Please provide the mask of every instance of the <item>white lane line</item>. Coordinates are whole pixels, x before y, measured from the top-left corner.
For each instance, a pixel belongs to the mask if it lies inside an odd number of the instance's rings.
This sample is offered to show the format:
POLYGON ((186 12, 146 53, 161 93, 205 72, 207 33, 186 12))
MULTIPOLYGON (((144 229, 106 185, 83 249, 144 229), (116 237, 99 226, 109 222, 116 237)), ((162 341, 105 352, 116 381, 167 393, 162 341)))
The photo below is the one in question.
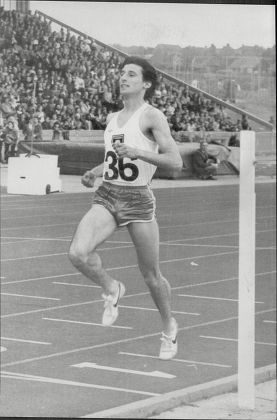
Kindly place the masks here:
MULTIPOLYGON (((209 245, 199 245, 202 246, 220 248, 222 247, 235 249, 237 251, 212 254, 190 257, 174 259, 175 260, 160 261, 160 263, 165 263, 186 260, 202 258, 214 256, 229 255, 238 253, 238 247, 233 246, 229 247, 225 246, 209 245)), ((68 255, 68 252, 62 252, 64 253, 59 253, 47 254, 27 256, 23 257, 13 258, 1 259, 1 262, 5 262, 23 260, 52 257, 68 255)), ((133 248, 133 244, 131 245, 122 246, 116 247, 109 247, 99 248, 98 251, 105 251, 116 250, 120 249, 133 248)), ((255 251, 266 250, 275 250, 275 247, 258 247, 255 251)), ((166 245, 171 245, 171 243, 163 243, 166 245)), ((181 244, 181 246, 186 246, 186 244, 181 244)), ((127 267, 136 267, 137 265, 127 267)), ((194 246, 198 247, 198 243, 194 246)), ((172 245, 177 245, 176 243, 172 245)), ((121 267, 124 268, 126 267, 121 267)))
MULTIPOLYGON (((196 211, 190 210, 192 211, 186 211, 186 214, 191 215, 189 214, 195 215, 193 214, 203 215, 211 213, 211 210, 206 210, 196 211)), ((275 209, 275 205, 270 205, 268 206, 257 206, 256 209, 275 209)), ((164 209, 168 208, 172 209, 172 205, 160 205, 158 211, 161 212, 159 209, 164 209)), ((216 213, 226 213, 226 209, 215 209, 216 213)), ((228 214, 232 214, 233 212, 236 216, 238 214, 238 210, 231 209, 228 214)), ((183 203, 184 205, 187 201, 187 197, 179 206, 180 209, 183 203)), ((162 214, 162 216, 172 216, 172 213, 162 214)), ((225 201, 226 206, 229 203, 233 204, 233 202, 231 201, 225 201)), ((266 218, 268 216, 261 216, 262 218, 266 218)), ((231 219, 234 221, 238 221, 238 219, 231 219)), ((189 196, 190 200, 191 198, 191 193, 189 196)), ((269 217, 273 217, 275 216, 271 216, 269 217)), ((214 198, 214 193, 213 196, 214 198)))
MULTIPOLYGON (((230 211, 227 216, 231 216, 232 213, 235 213, 233 219, 223 219, 207 221, 203 221, 198 223, 196 222, 191 224, 192 225, 200 225, 214 223, 212 224, 219 223, 236 223, 240 220, 236 217, 238 212, 230 211)), ((275 215, 271 215, 271 213, 268 214, 270 215, 261 216, 257 217, 256 221, 256 225, 265 219, 265 220, 270 219, 275 219, 276 217, 275 215)), ((158 216, 161 221, 165 217, 168 221, 168 217, 172 217, 172 213, 162 213, 158 214, 158 216)), ((200 216, 202 216, 206 213, 210 214, 212 212, 209 210, 205 212, 186 212, 186 215, 193 214, 194 217, 196 214, 200 214, 200 216)), ((216 210, 215 214, 220 213, 226 212, 226 210, 222 209, 224 210, 216 210)), ((183 225, 185 226, 190 225, 190 223, 187 223, 183 225)), ((178 214, 183 214, 180 212, 176 212, 176 216, 178 214)))
MULTIPOLYGON (((172 242, 176 242, 185 241, 183 242, 190 241, 201 240, 206 239, 210 239, 224 237, 230 237, 237 236, 239 235, 238 231, 237 233, 220 234, 214 235, 205 236, 197 237, 193 237, 185 239, 184 238, 180 239, 176 239, 167 241, 164 241, 170 243, 172 242)), ((265 230, 257 230, 255 234, 260 233, 272 232, 272 229, 269 229, 265 230)))
MULTIPOLYGON (((67 255, 67 251, 62 253, 49 254, 39 255, 35 255, 26 257, 10 258, 3 259, 1 260, 2 262, 13 261, 30 259, 41 258, 52 257, 56 256, 67 255)), ((197 238, 192 238, 186 239, 189 240, 194 240, 201 239, 214 238, 230 236, 237 236, 238 234, 239 233, 234 233, 232 234, 225 234, 209 236, 204 236, 197 238)), ((124 246, 107 248, 100 248, 97 250, 102 251, 108 251, 116 249, 131 248, 133 247, 133 244, 132 244, 124 246)), ((187 240, 185 239, 179 239, 171 241, 163 242, 163 245, 181 241, 185 241, 187 240)), ((262 231, 258 231, 255 233, 272 232, 272 230, 271 230, 260 230, 262 231)), ((259 248, 256 250, 269 249, 273 249, 271 248, 259 248)), ((184 225, 177 225, 175 226, 171 226, 174 227, 179 227, 184 225)), ((218 248, 218 246, 214 245, 209 246, 218 248)), ((235 253, 239 251, 236 251, 232 253, 235 253)), ((193 257, 189 257, 190 260, 193 257)), ((238 248, 236 247, 230 247, 233 248, 238 248)), ((193 246, 192 244, 189 245, 193 246)), ((184 245, 186 244, 181 244, 184 245)))
MULTIPOLYGON (((56 309, 62 309, 66 308, 79 306, 86 305, 94 303, 102 302, 104 300, 100 299, 96 299, 98 300, 93 300, 77 303, 67 305, 63 305, 47 308, 42 309, 38 309, 22 312, 3 315, 0 315, 0 319, 3 318, 9 318, 15 316, 27 315, 29 314, 41 312, 56 309)), ((174 287, 172 287, 173 291, 181 288, 185 288, 204 285, 216 283, 220 283, 228 281, 238 280, 238 278, 234 277, 233 278, 229 278, 220 280, 216 280, 208 282, 199 283, 180 286, 174 287)), ((140 292, 142 293, 137 293, 126 295, 125 294, 124 299, 126 298, 133 297, 144 296, 149 294, 149 292, 140 292)), ((277 271, 271 271, 273 272, 269 272, 259 273, 255 275, 257 276, 263 276, 269 274, 275 273, 277 271)), ((81 275, 80 273, 76 273, 73 275, 81 275)), ((40 279, 44 279, 44 277, 42 278, 38 278, 40 279)), ((29 280, 25 280, 23 281, 27 281, 29 280)), ((122 267, 125 268, 127 267, 122 267)))
MULTIPOLYGON (((69 254, 67 252, 63 253, 56 253, 52 254, 36 255, 24 257, 3 259, 0 261, 4 262, 21 260, 30 259, 41 258, 57 256, 65 255, 69 254)), ((233 234, 226 234, 209 236, 196 238, 190 238, 187 240, 193 240, 210 238, 221 237, 232 236, 236 236, 239 234, 237 233, 233 234)), ((104 251, 111 250, 128 248, 132 248, 134 244, 132 244, 124 246, 107 248, 99 248, 98 251, 104 251)), ((184 239, 179 239, 181 240, 176 240, 165 242, 163 244, 181 241, 187 241, 184 239)), ((272 232, 272 230, 264 230, 262 231, 257 231, 256 234, 258 233, 267 232, 272 232)), ((192 257, 186 257, 188 258, 178 259, 174 261, 189 259, 192 259, 192 257)), ((213 255, 222 255, 227 254, 229 253, 223 253, 219 254, 210 254, 213 255)), ((229 254, 235 254, 239 251, 235 251, 229 254)), ((197 258, 204 257, 206 256, 201 256, 199 257, 194 257, 197 258)), ((179 225, 182 226, 184 225, 179 225)), ((209 256, 211 255, 206 255, 209 256)))
POLYGON ((47 224, 43 224, 27 226, 28 225, 21 226, 15 227, 17 226, 2 228, 2 231, 19 230, 24 229, 39 228, 41 229, 45 227, 53 227, 68 226, 75 225, 78 223, 74 223, 75 222, 71 223, 65 223, 47 224))
POLYGON ((26 242, 31 242, 30 240, 26 239, 27 240, 22 240, 10 241, 6 241, 1 243, 2 248, 4 245, 11 244, 20 244, 26 242))
POLYGON ((47 254, 37 255, 29 256, 14 258, 9 258, 3 259, 1 260, 2 264, 4 262, 15 261, 24 260, 40 258, 52 257, 66 255, 69 253, 65 252, 63 253, 57 253, 47 254))
MULTIPOLYGON (((75 205, 76 200, 77 201, 76 205, 80 205, 83 199, 84 201, 83 205, 87 205, 87 197, 83 197, 84 193, 74 193, 70 194, 62 192, 61 191, 60 195, 55 195, 49 196, 49 201, 40 201, 34 199, 33 196, 30 196, 25 200, 23 195, 13 196, 15 195, 7 195, 7 198, 10 198, 9 202, 4 203, 9 205, 15 203, 25 203, 30 204, 34 203, 36 206, 31 206, 31 208, 38 208, 37 206, 42 207, 52 207, 54 203, 61 204, 67 204, 67 203, 75 205), (17 200, 18 197, 22 199, 17 200)), ((26 206, 22 208, 24 209, 28 208, 29 210, 30 206, 26 206)), ((86 196, 86 191, 84 191, 84 192, 86 196)), ((6 208, 10 208, 7 205, 6 208)), ((18 209, 18 205, 16 208, 18 209)))
MULTIPOLYGON (((190 223, 186 223, 178 225, 162 226, 161 224, 160 229, 166 229, 183 227, 188 226, 192 226, 201 224, 202 225, 209 224, 227 223, 231 223, 238 222, 238 219, 226 219, 224 220, 220 220, 200 222, 190 223)), ((72 222, 73 223, 67 222, 69 223, 51 224, 40 225, 24 226, 18 226, 8 227, 2 228, 2 231, 13 230, 15 230, 27 228, 46 227, 65 226, 76 225, 76 223, 72 222)), ((262 216, 264 217, 259 217, 258 216, 256 225, 258 224, 258 220, 269 219, 273 219, 276 217, 274 216, 262 216)), ((221 236, 234 236, 239 235, 235 233, 235 234, 230 235, 226 234, 221 236)), ((268 232, 266 231, 257 231, 257 233, 260 232, 268 232)), ((75 214, 80 214, 80 212, 76 213, 72 213, 75 214)), ((10 218, 14 220, 13 216, 10 218)), ((26 216, 29 217, 35 217, 33 216, 26 216)), ((167 215, 163 215, 163 217, 165 216, 167 215)), ((194 239, 196 238, 192 238, 190 239, 194 239)))
MULTIPOLYGON (((71 237, 67 237, 59 238, 61 237, 54 238, 50 238, 30 237, 8 237, 2 236, 2 239, 16 239, 13 241, 6 241, 2 242, 2 246, 9 244, 20 244, 24 242, 41 241, 45 241, 64 242, 69 242, 73 239, 71 237)), ((133 243, 129 241, 106 241, 106 243, 110 243, 121 244, 119 243, 133 245, 133 243)))
MULTIPOLYGON (((41 319, 45 320, 57 322, 61 322, 78 324, 89 325, 99 326, 104 328, 108 328, 102 324, 89 322, 87 322, 79 321, 63 319, 51 318, 44 317, 41 319)), ((110 328, 127 329, 134 329, 131 327, 114 325, 112 325, 108 327, 110 328)))
MULTIPOLYGON (((183 261, 187 260, 204 258, 209 257, 227 255, 236 254, 238 253, 237 249, 236 251, 211 254, 197 256, 172 259, 173 260, 160 261, 160 263, 165 263, 183 261)), ((51 254, 37 255, 25 257, 2 259, 1 262, 5 262, 21 260, 34 259, 39 258, 52 257, 57 256, 68 255, 68 251, 63 253, 55 253, 51 254)), ((128 248, 133 248, 133 244, 132 246, 117 247, 105 248, 99 248, 98 251, 103 251, 119 249, 128 248)), ((128 266, 120 267, 116 267, 112 268, 112 269, 116 269, 129 268, 137 267, 137 264, 128 266)), ((111 269, 110 267, 110 269, 106 269, 106 271, 111 269)))
MULTIPOLYGON (((217 300, 227 301, 238 302, 238 299, 224 298, 217 297, 205 296, 198 295, 182 294, 178 294, 178 296, 185 297, 193 298, 217 300)), ((259 304, 263 304, 264 302, 257 301, 254 303, 259 304)))
POLYGON ((276 320, 265 320, 262 322, 268 323, 272 323, 276 324, 276 320))
POLYGON ((213 244, 202 244, 182 243, 164 242, 160 242, 160 245, 172 246, 187 247, 185 246, 194 247, 201 247, 218 248, 227 248, 236 249, 239 247, 237 246, 217 245, 213 244))
MULTIPOLYGON (((230 281, 236 281, 239 279, 236 277, 231 277, 229 278, 222 279, 216 280, 212 280, 204 282, 195 283, 186 285, 172 287, 173 290, 177 290, 185 288, 195 287, 204 286, 212 284, 222 283, 230 281)), ((257 277, 260 274, 256 274, 257 277)))
POLYGON ((78 276, 82 274, 79 272, 75 272, 73 273, 69 273, 57 275, 48 276, 32 278, 28 279, 17 280, 11 281, 7 281, 2 283, 2 285, 6 285, 20 283, 32 281, 38 281, 48 279, 65 277, 70 276, 78 276))
MULTIPOLYGON (((187 223, 176 225, 160 226, 160 229, 166 229, 183 227, 190 226, 195 226, 204 225, 209 224, 207 225, 215 224, 234 223, 238 223, 239 219, 237 218, 235 219, 213 220, 209 220, 201 222, 187 223)), ((263 216, 257 217, 256 223, 256 227, 258 224, 260 219, 261 220, 275 219, 276 217, 277 216, 272 216, 268 215, 270 216, 263 216)), ((159 216, 160 219, 164 217, 168 218, 168 216, 172 216, 172 214, 163 214, 159 216)))
MULTIPOLYGON (((188 227, 197 225, 196 226, 208 224, 208 225, 213 224, 217 224, 217 226, 220 222, 221 224, 230 222, 231 224, 232 222, 232 220, 218 220, 214 221, 200 222, 191 223, 187 223, 176 225, 160 226, 160 229, 167 229, 176 228, 180 228, 188 226, 188 227)), ((275 218, 274 216, 272 216, 268 217, 261 218, 259 219, 264 219, 275 218)), ((258 231, 260 232, 264 232, 271 231, 272 233, 272 230, 266 230, 264 231, 258 231)), ((229 236, 229 233, 224 235, 221 236, 229 236)), ((231 235, 230 236, 233 236, 237 234, 235 233, 231 235)), ((195 238, 190 238, 187 240, 193 239, 195 238)), ((238 219, 235 221, 238 222, 238 219)))
POLYGON ((4 262, 14 261, 25 260, 39 258, 53 257, 58 256, 66 255, 69 253, 65 252, 63 253, 57 253, 47 254, 37 255, 29 256, 14 258, 9 258, 3 259, 1 260, 2 264, 4 262))
MULTIPOLYGON (((199 337, 207 339, 212 339, 216 340, 229 341, 238 342, 238 339, 230 338, 226 338, 222 337, 212 336, 200 335, 199 337)), ((266 345, 272 346, 276 346, 276 343, 271 343, 255 341, 255 344, 266 345)))
MULTIPOLYGON (((1 259, 1 262, 5 262, 23 260, 34 259, 39 258, 54 257, 59 256, 68 255, 68 252, 65 252, 61 253, 55 253, 49 254, 35 255, 22 257, 12 258, 1 259)), ((125 245, 127 246, 123 246, 115 247, 117 246, 111 247, 107 247, 99 248, 98 251, 107 251, 119 249, 129 248, 133 248, 133 245, 125 245)))
MULTIPOLYGON (((58 309, 62 309, 75 307, 92 304, 95 303, 99 303, 99 302, 103 303, 103 299, 94 299, 96 300, 92 300, 83 302, 78 302, 78 303, 54 306, 46 308, 35 309, 33 310, 16 313, 11 314, 1 315, 0 318, 8 318, 16 316, 32 314, 32 313, 36 313, 58 309)), ((130 295, 127 297, 136 296, 137 296, 137 294, 133 294, 135 295, 130 295)), ((123 297, 126 298, 126 295, 123 297)), ((145 294, 147 293, 142 293, 145 294)))
POLYGON ((130 369, 126 369, 114 367, 99 365, 96 363, 86 362, 82 362, 84 363, 74 364, 76 365, 71 365, 72 367, 83 368, 90 368, 94 369, 105 370, 115 372, 119 372, 129 374, 133 374, 146 376, 155 377, 166 379, 171 379, 176 378, 176 376, 171 374, 165 373, 161 371, 149 371, 151 372, 143 371, 139 371, 130 369))
MULTIPOLYGON (((2 282, 2 285, 7 285, 11 284, 27 282, 32 281, 38 281, 48 279, 64 277, 71 276, 80 276, 81 274, 80 272, 76 272, 74 273, 69 273, 57 275, 41 277, 32 278, 26 279, 9 281, 5 282, 2 282)), ((233 278, 229 278, 204 282, 197 283, 173 287, 173 289, 178 289, 190 287, 199 286, 208 284, 217 283, 228 281, 238 280, 238 278, 236 277, 231 277, 233 278)), ((276 269, 272 271, 268 272, 257 273, 256 276, 264 276, 264 275, 276 273, 276 269)), ((121 267, 111 268, 106 270, 120 269, 124 269, 125 267, 123 266, 121 267)), ((129 265, 128 268, 130 267, 129 265)))
POLYGON ((72 283, 60 282, 52 282, 52 284, 64 285, 69 286, 83 287, 88 288, 101 288, 101 287, 96 285, 92 285, 76 284, 72 283))
MULTIPOLYGON (((188 363, 194 365, 202 365, 220 367, 226 368, 230 368, 233 366, 222 364, 213 363, 197 361, 193 360, 189 360, 183 359, 174 358, 170 360, 173 361, 184 363, 188 363)), ((147 358, 158 359, 160 358, 158 356, 154 356, 143 354, 134 353, 126 352, 119 352, 119 354, 130 355, 130 356, 147 358)))
MULTIPOLYGON (((185 285, 173 287, 171 288, 174 290, 185 288, 195 287, 207 285, 212 284, 221 283, 229 281, 238 281, 238 277, 232 277, 228 278, 216 280, 213 280, 205 282, 202 282, 185 285)), ((258 273, 255 274, 256 277, 263 276, 270 274, 276 273, 276 270, 273 270, 273 271, 258 273)))
POLYGON ((157 396, 161 394, 156 393, 146 392, 133 390, 128 388, 128 389, 116 387, 104 386, 99 385, 95 384, 85 383, 67 380, 52 378, 41 376, 37 376, 17 373, 5 371, 1 371, 1 377, 4 378, 10 379, 30 381, 34 381, 46 383, 52 383, 62 385, 66 385, 73 386, 90 388, 106 390, 110 390, 128 393, 138 394, 142 395, 157 396))
MULTIPOLYGON (((58 357, 81 352, 98 348, 102 348, 119 344, 132 342, 138 340, 144 339, 152 337, 160 336, 160 330, 159 332, 128 338, 118 340, 79 348, 68 350, 47 355, 34 357, 32 358, 15 361, 2 364, 2 367, 18 365, 35 361, 49 359, 54 357, 58 357)), ((231 317, 218 320, 209 321, 201 323, 183 327, 179 327, 179 332, 184 331, 191 330, 196 328, 209 326, 231 321, 234 321, 238 319, 238 316, 231 317)), ((255 316, 274 311, 276 311, 276 307, 256 312, 255 316)))
POLYGON ((53 343, 45 342, 30 340, 14 338, 5 337, 1 336, 1 340, 13 341, 18 342, 22 342, 34 344, 49 345, 50 345, 53 343))
POLYGON ((27 215, 15 216, 3 217, 2 219, 3 221, 8 220, 16 220, 32 218, 33 219, 37 217, 41 217, 66 216, 76 215, 83 214, 83 211, 81 210, 73 212, 63 212, 47 213, 43 213, 27 215))
POLYGON ((49 237, 41 237, 37 236, 33 237, 19 236, 3 236, 2 234, 1 238, 4 239, 10 239, 27 240, 64 240, 68 241, 68 240, 72 239, 72 236, 67 236, 49 237))
MULTIPOLYGON (((171 243, 165 242, 160 242, 161 245, 172 246, 187 247, 185 246, 194 247, 199 247, 218 248, 225 248, 236 249, 239 247, 237 246, 230 246, 219 244, 202 244, 196 243, 198 244, 185 243, 179 244, 181 243, 175 243, 169 242, 171 243)), ((274 246, 270 246, 266 247, 256 247, 256 250, 276 250, 276 247, 274 246)))
MULTIPOLYGON (((11 196, 7 195, 6 198, 10 198, 12 200, 5 201, 3 208, 6 211, 14 210, 18 210, 18 204, 26 203, 31 205, 20 206, 20 209, 29 211, 31 209, 35 209, 40 210, 46 208, 53 208, 53 204, 62 205, 66 205, 79 206, 82 201, 79 197, 77 198, 72 196, 68 198, 66 194, 61 193, 61 196, 52 196, 50 201, 44 202, 40 202, 34 199, 29 198, 28 200, 24 200, 22 194, 17 196, 22 199, 16 201, 15 196, 11 196), (78 200, 77 204, 74 202, 78 200)), ((86 205, 87 204, 87 200, 81 204, 86 205)))
POLYGON ((39 296, 24 295, 20 294, 10 293, 5 293, 1 292, 1 295, 12 296, 27 298, 41 299, 50 300, 60 301, 60 299, 58 298, 43 297, 39 296))
POLYGON ((129 240, 130 241, 115 240, 108 240, 104 242, 107 243, 113 243, 117 244, 121 243, 125 244, 129 244, 133 245, 133 242, 129 240))
MULTIPOLYGON (((51 198, 51 202, 38 202, 37 200, 30 198, 25 200, 23 195, 11 196, 7 194, 0 196, 9 199, 4 202, 5 206, 3 206, 4 210, 18 210, 18 203, 26 203, 22 209, 22 210, 52 208, 54 203, 58 205, 64 205, 66 204, 74 206, 80 206, 80 203, 85 206, 87 206, 88 200, 86 196, 92 192, 86 190, 84 191, 68 195, 67 193, 62 192, 61 195, 53 196, 51 198), (17 198, 21 198, 18 201, 17 198)), ((185 191, 182 197, 184 198, 181 202, 180 206, 186 203, 188 198, 197 197, 197 193, 193 194, 192 190, 188 195, 185 191)), ((167 208, 173 209, 171 205, 167 205, 168 201, 166 201, 162 196, 160 208, 166 209, 167 208)), ((188 211, 187 214, 195 214, 193 213, 202 214, 209 213, 211 210, 203 210, 199 211, 188 211)), ((268 209, 275 208, 274 205, 268 205, 264 206, 257 206, 257 209, 268 209)), ((226 199, 225 204, 228 205, 234 202, 226 199)), ((217 212, 227 212, 223 208, 222 210, 218 209, 217 212)), ((214 197, 216 193, 215 191, 212 196, 214 197)), ((220 193, 215 196, 219 197, 220 197, 220 193)), ((275 180, 271 181, 275 183, 275 180)), ((233 213, 236 210, 232 210, 233 213)))
POLYGON ((19 237, 6 237, 2 236, 2 239, 15 239, 16 241, 7 242, 3 242, 2 245, 5 245, 11 243, 19 243, 19 244, 25 241, 61 241, 68 242, 72 239, 62 238, 49 238, 31 237, 23 237, 25 238, 19 237))
MULTIPOLYGON (((158 309, 153 308, 139 307, 135 306, 123 305, 120 304, 120 308, 126 308, 138 310, 154 311, 158 311, 158 309)), ((186 312, 180 311, 175 311, 173 310, 170 312, 178 314, 193 315, 199 316, 201 314, 199 313, 186 312)))

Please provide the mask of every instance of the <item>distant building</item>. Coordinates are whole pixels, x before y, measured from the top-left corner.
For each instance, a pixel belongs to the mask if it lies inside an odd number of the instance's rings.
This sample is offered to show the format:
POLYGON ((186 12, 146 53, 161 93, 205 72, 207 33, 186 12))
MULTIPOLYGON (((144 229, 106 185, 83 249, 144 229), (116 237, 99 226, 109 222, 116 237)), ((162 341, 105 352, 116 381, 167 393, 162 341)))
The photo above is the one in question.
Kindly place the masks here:
POLYGON ((259 67, 261 60, 259 57, 253 57, 255 56, 251 57, 242 57, 235 60, 230 64, 230 69, 237 73, 252 74, 259 67))
POLYGON ((221 65, 219 58, 212 56, 194 56, 192 60, 191 65, 192 72, 201 73, 214 73, 218 71, 220 69, 221 65))
POLYGON ((182 66, 182 49, 179 45, 162 44, 158 44, 154 50, 151 60, 151 63, 155 66, 162 69, 173 69, 176 71, 180 71, 182 66))
POLYGON ((5 11, 6 10, 16 10, 19 12, 23 13, 27 13, 30 9, 30 1, 28 0, 0 0, 0 7, 3 7, 5 11))

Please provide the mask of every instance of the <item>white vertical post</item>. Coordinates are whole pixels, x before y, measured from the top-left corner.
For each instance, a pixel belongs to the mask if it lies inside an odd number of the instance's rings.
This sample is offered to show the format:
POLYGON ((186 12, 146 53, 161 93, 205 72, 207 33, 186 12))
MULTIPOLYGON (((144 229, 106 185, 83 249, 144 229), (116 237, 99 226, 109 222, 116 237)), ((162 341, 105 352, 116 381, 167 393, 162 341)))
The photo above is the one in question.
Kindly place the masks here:
POLYGON ((255 409, 255 212, 256 208, 255 187, 255 132, 251 131, 240 131, 240 176, 239 199, 239 297, 238 320, 238 402, 240 408, 255 409))

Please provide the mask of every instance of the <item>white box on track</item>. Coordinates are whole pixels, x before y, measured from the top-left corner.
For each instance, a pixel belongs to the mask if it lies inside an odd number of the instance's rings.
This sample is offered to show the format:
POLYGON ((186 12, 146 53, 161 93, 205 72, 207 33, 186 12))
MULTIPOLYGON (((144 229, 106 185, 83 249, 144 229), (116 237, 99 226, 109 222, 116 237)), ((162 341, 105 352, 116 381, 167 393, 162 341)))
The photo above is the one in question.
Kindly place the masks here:
POLYGON ((58 166, 58 155, 45 155, 47 154, 30 155, 20 154, 20 157, 10 157, 8 161, 8 170, 7 193, 12 194, 44 195, 53 192, 61 191, 62 186, 60 176, 60 169, 58 166))

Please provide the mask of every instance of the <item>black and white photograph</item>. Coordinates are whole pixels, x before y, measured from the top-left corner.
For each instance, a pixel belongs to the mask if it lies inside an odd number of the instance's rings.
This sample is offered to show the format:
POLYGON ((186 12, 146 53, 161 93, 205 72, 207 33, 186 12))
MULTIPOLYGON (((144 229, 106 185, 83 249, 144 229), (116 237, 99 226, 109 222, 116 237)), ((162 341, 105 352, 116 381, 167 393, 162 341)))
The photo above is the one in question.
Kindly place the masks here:
POLYGON ((276 73, 275 6, 273 2, 218 2, 66 1, 0 0, 0 204, 1 274, 0 418, 236 419, 255 420, 276 420, 276 73))

